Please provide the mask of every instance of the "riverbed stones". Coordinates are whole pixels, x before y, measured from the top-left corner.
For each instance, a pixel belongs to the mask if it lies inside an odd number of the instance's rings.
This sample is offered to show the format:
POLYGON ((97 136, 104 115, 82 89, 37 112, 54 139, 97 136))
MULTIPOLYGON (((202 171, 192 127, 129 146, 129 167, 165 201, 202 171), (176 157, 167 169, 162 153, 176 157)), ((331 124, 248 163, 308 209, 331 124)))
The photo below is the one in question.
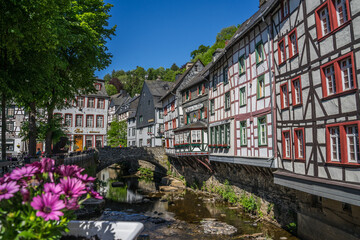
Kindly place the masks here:
POLYGON ((201 222, 201 226, 203 227, 204 231, 205 234, 220 235, 231 235, 237 232, 237 229, 233 226, 223 222, 211 220, 204 220, 202 221, 201 222))

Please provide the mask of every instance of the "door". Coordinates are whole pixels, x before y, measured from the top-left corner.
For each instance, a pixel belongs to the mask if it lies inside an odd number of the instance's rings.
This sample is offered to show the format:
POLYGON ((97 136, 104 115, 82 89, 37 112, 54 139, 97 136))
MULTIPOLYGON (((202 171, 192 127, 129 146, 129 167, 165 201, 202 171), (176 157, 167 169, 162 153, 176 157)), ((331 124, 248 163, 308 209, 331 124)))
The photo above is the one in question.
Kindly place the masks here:
POLYGON ((83 136, 81 135, 75 135, 74 138, 74 145, 77 146, 76 150, 74 151, 82 151, 83 149, 83 136))

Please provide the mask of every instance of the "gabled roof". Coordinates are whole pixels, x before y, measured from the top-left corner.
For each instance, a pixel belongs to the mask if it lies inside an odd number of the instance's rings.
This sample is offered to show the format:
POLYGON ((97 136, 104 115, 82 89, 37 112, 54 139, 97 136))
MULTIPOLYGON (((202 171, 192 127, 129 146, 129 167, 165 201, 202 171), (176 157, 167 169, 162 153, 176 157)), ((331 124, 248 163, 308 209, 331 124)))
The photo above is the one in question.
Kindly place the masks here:
POLYGON ((192 80, 181 88, 179 88, 179 91, 182 91, 191 87, 205 80, 206 74, 210 68, 213 64, 213 62, 211 62, 205 66, 192 80))
POLYGON ((140 96, 141 95, 137 95, 135 96, 134 96, 130 102, 129 113, 129 118, 134 118, 136 115, 137 107, 139 102, 140 96))
POLYGON ((179 87, 182 82, 186 76, 196 64, 198 62, 200 62, 204 67, 204 65, 200 59, 198 59, 195 63, 184 72, 175 82, 175 83, 171 89, 162 96, 160 100, 162 100, 179 87))
POLYGON ((90 96, 101 97, 107 98, 109 97, 106 91, 105 86, 105 81, 101 79, 96 79, 96 83, 101 85, 101 86, 100 90, 95 91, 97 92, 87 94, 86 96, 90 96))
POLYGON ((230 48, 239 39, 243 36, 257 24, 258 22, 262 20, 262 18, 266 16, 269 12, 279 1, 280 0, 267 0, 264 4, 259 7, 259 10, 248 19, 242 23, 242 24, 229 41, 227 45, 226 44, 225 49, 214 62, 214 63, 218 61, 226 52, 226 50, 230 48))
POLYGON ((181 127, 174 130, 174 132, 182 131, 186 130, 197 129, 202 129, 207 128, 207 124, 205 122, 201 121, 197 121, 197 122, 189 124, 190 125, 185 125, 181 127))
MULTIPOLYGON (((137 95, 133 97, 128 97, 124 103, 120 106, 118 108, 116 111, 116 114, 121 114, 126 112, 130 110, 131 106, 131 103, 137 98, 139 98, 139 95, 137 95)), ((137 108, 137 105, 136 106, 137 108)))
POLYGON ((153 97, 154 101, 154 106, 158 108, 162 108, 162 106, 160 98, 168 91, 172 88, 173 84, 172 82, 163 81, 159 80, 145 80, 144 85, 145 83, 148 87, 150 92, 153 97))

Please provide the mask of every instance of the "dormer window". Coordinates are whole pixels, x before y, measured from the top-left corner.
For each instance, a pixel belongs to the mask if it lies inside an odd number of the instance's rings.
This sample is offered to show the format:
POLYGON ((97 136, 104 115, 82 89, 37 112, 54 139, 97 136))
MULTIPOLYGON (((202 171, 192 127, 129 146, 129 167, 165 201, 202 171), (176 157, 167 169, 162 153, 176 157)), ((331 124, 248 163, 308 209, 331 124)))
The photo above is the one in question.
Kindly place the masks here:
POLYGON ((95 89, 99 91, 101 90, 101 84, 99 83, 95 83, 95 89))

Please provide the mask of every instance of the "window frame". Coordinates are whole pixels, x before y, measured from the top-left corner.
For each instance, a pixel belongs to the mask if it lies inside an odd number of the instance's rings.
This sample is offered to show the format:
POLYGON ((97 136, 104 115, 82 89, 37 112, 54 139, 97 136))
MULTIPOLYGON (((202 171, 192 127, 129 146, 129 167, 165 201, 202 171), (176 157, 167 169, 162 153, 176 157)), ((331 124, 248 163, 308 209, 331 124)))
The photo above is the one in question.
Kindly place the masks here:
POLYGON ((262 75, 258 77, 257 78, 257 100, 261 99, 265 97, 265 74, 262 75), (263 82, 262 95, 263 96, 260 96, 259 91, 260 84, 261 80, 263 82))
POLYGON ((93 97, 88 97, 87 101, 88 99, 87 104, 87 108, 95 108, 95 98, 93 97), (93 100, 93 106, 91 107, 89 106, 90 100, 93 100))
POLYGON ((267 146, 268 144, 268 137, 267 120, 267 116, 265 115, 266 116, 258 117, 257 119, 258 135, 258 144, 259 148, 261 146, 267 146), (265 121, 265 141, 267 142, 263 143, 261 142, 260 131, 260 122, 263 118, 265 121))
MULTIPOLYGON (((346 128, 348 126, 352 126, 356 125, 358 129, 358 136, 359 138, 360 124, 360 120, 356 120, 358 121, 353 121, 338 123, 330 124, 326 125, 325 129, 326 133, 326 162, 329 164, 341 165, 345 165, 360 166, 360 159, 358 159, 358 163, 353 162, 349 162, 348 156, 348 152, 346 128), (340 157, 339 161, 332 160, 331 157, 331 149, 330 132, 330 128, 334 128, 336 127, 340 128, 339 129, 339 133, 340 153, 340 157)), ((357 147, 360 148, 360 140, 359 143, 357 147)))
POLYGON ((212 99, 210 101, 210 113, 211 115, 215 115, 215 101, 216 100, 212 99))
POLYGON ((293 78, 291 81, 291 85, 292 101, 292 106, 294 107, 301 106, 303 104, 302 97, 302 91, 301 76, 300 76, 293 78), (294 82, 296 81, 299 81, 299 86, 300 102, 298 103, 296 103, 296 94, 294 82))
POLYGON ((258 65, 262 63, 263 61, 264 63, 265 57, 265 52, 264 45, 262 41, 262 40, 258 42, 255 47, 256 60, 256 64, 258 65), (262 58, 260 62, 259 58, 259 51, 258 47, 261 46, 261 54, 262 56, 261 55, 262 58))
POLYGON ((240 146, 247 146, 247 122, 245 119, 244 121, 240 121, 240 146), (245 138, 243 138, 243 131, 245 131, 245 138), (244 126, 242 125, 245 124, 244 126))
POLYGON ((241 55, 238 59, 238 60, 239 72, 238 70, 239 77, 245 74, 246 72, 246 67, 245 54, 241 55), (243 61, 243 64, 241 64, 241 61, 243 61), (241 70, 243 71, 240 71, 241 70))
POLYGON ((82 127, 84 126, 84 119, 83 114, 75 114, 75 127, 82 127), (81 125, 79 126, 77 124, 77 117, 80 116, 81 116, 81 125))
POLYGON ((77 106, 77 107, 82 108, 86 107, 85 106, 85 97, 77 97, 77 102, 76 100, 77 106), (79 104, 79 99, 83 100, 81 101, 82 103, 82 105, 79 104))
POLYGON ((295 155, 294 153, 295 159, 296 160, 300 160, 304 161, 305 159, 306 154, 305 149, 306 149, 305 142, 305 132, 303 127, 299 128, 294 128, 294 144, 295 155), (298 136, 297 132, 298 132, 301 131, 302 133, 302 145, 303 151, 302 149, 303 155, 301 158, 298 153, 299 151, 298 136))
POLYGON ((104 118, 105 120, 104 115, 96 115, 96 128, 104 128, 105 127, 104 124, 104 118), (99 127, 98 124, 98 117, 102 117, 102 126, 99 127))
POLYGON ((292 146, 291 148, 292 143, 291 130, 283 130, 282 133, 282 158, 284 159, 291 160, 292 158, 292 146), (287 156, 286 151, 287 150, 286 145, 286 141, 285 134, 288 133, 289 135, 289 156, 287 156))
POLYGON ((315 11, 315 18, 317 34, 317 41, 321 41, 349 24, 350 21, 351 23, 350 7, 349 0, 345 0, 346 8, 346 12, 348 19, 341 25, 338 24, 338 19, 336 10, 334 2, 334 0, 327 0, 319 6, 315 11), (320 12, 325 6, 328 10, 329 24, 329 32, 325 34, 322 33, 322 27, 320 17, 320 12))
POLYGON ((95 106, 99 109, 105 109, 105 99, 101 98, 99 98, 97 102, 97 106, 95 106), (100 102, 104 103, 103 104, 103 107, 100 107, 100 102))
POLYGON ((92 114, 87 114, 86 117, 86 122, 85 127, 90 128, 94 128, 94 115, 92 114), (88 117, 89 117, 92 116, 92 126, 88 126, 88 117))
POLYGON ((229 111, 231 107, 231 102, 230 91, 229 91, 224 94, 225 96, 225 103, 224 107, 225 111, 229 111))
POLYGON ((354 57, 353 52, 350 52, 329 62, 320 66, 321 79, 322 85, 323 99, 327 99, 335 97, 355 91, 356 91, 357 87, 357 81, 356 77, 354 57), (342 75, 341 71, 340 62, 346 59, 346 58, 350 58, 351 59, 353 82, 353 88, 345 90, 343 90, 343 86, 342 75), (325 73, 325 69, 331 66, 333 64, 335 80, 336 92, 332 94, 328 94, 327 83, 327 81, 325 73))
POLYGON ((298 43, 297 30, 295 27, 288 35, 288 43, 289 55, 289 59, 293 59, 291 58, 298 56, 299 51, 298 50, 298 43), (293 44, 291 40, 291 36, 294 35, 295 35, 296 45, 296 52, 292 53, 293 48, 294 48, 293 44))
POLYGON ((228 66, 224 66, 226 67, 223 67, 223 79, 224 85, 227 85, 229 82, 228 70, 228 66))
POLYGON ((281 110, 285 110, 289 109, 290 104, 289 101, 289 91, 288 82, 286 82, 280 85, 280 90, 281 106, 281 110), (286 96, 284 96, 283 86, 284 87, 286 87, 286 96), (286 97, 287 102, 287 106, 285 106, 285 102, 284 101, 286 97))
POLYGON ((282 0, 281 5, 281 21, 283 21, 287 18, 289 17, 290 13, 290 1, 288 0, 282 0), (287 13, 285 16, 284 7, 284 2, 287 1, 287 13))
POLYGON ((72 127, 73 123, 73 114, 69 113, 65 113, 67 114, 64 114, 64 126, 67 127, 72 127), (67 121, 66 117, 69 116, 70 116, 70 123, 71 124, 67 125, 67 121))
POLYGON ((286 50, 285 37, 282 38, 282 39, 278 41, 278 59, 279 65, 281 65, 286 62, 287 58, 286 57, 286 50), (283 45, 283 50, 282 52, 280 46, 283 45), (283 53, 284 58, 283 60, 282 55, 283 53))
POLYGON ((244 87, 240 87, 239 90, 239 106, 242 107, 247 105, 247 101, 246 86, 242 86, 244 87), (244 102, 241 101, 244 100, 244 102))

